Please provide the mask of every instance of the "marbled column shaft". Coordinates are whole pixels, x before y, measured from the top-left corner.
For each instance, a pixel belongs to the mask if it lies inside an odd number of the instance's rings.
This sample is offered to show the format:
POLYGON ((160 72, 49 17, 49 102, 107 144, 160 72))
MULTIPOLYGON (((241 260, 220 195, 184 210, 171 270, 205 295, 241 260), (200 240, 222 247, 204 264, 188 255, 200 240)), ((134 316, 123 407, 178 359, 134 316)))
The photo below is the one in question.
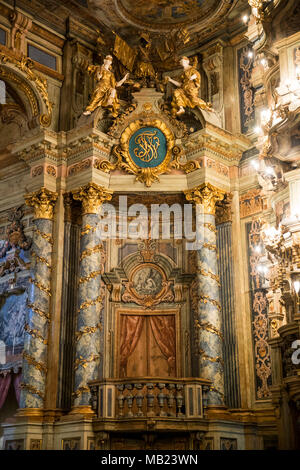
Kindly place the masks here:
POLYGON ((30 285, 28 299, 28 312, 26 317, 23 362, 20 408, 43 408, 44 402, 47 367, 46 368, 47 354, 48 331, 50 322, 50 299, 51 293, 50 289, 51 275, 52 237, 53 221, 46 219, 35 219, 34 224, 34 231, 32 249, 32 268, 30 285))
POLYGON ((211 380, 213 384, 208 396, 208 404, 213 405, 220 405, 224 403, 224 382, 223 359, 223 345, 222 324, 220 300, 220 285, 218 273, 216 239, 215 216, 212 214, 203 214, 201 217, 201 232, 203 236, 203 243, 197 254, 197 260, 198 264, 197 269, 199 304, 199 316, 198 325, 199 333, 200 377, 211 380))
POLYGON ((97 214, 84 214, 82 222, 81 242, 80 247, 80 258, 78 300, 78 309, 76 339, 75 376, 74 406, 89 406, 90 392, 88 386, 88 382, 99 378, 101 367, 102 358, 100 352, 101 334, 100 336, 102 326, 100 319, 104 296, 104 292, 101 286, 101 275, 103 271, 103 264, 104 250, 100 235, 100 229, 98 225, 101 217, 97 214))
POLYGON ((75 354, 75 335, 77 319, 77 300, 78 278, 79 265, 80 245, 80 237, 81 227, 67 220, 65 221, 64 242, 64 261, 63 282, 62 305, 62 315, 60 345, 60 366, 58 408, 67 409, 71 408, 72 404, 72 393, 74 389, 74 373, 73 366, 75 354))
POLYGON ((220 292, 224 337, 223 353, 224 355, 224 368, 225 404, 230 408, 241 408, 239 370, 237 350, 235 307, 234 282, 233 256, 232 251, 232 221, 218 225, 217 245, 218 249, 218 262, 221 286, 220 292))

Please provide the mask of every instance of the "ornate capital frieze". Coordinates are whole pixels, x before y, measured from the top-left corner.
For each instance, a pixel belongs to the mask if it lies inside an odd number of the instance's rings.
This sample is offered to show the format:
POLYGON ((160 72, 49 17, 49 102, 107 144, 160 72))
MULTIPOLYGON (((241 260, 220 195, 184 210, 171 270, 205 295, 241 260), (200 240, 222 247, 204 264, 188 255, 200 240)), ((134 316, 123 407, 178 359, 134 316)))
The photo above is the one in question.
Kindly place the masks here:
POLYGON ((49 190, 43 187, 37 191, 28 194, 24 196, 26 204, 34 208, 34 217, 37 219, 48 219, 53 220, 53 211, 58 195, 56 192, 49 191, 49 190))
POLYGON ((83 214, 95 214, 98 212, 99 208, 103 202, 111 200, 113 192, 102 187, 94 183, 90 183, 87 185, 82 187, 78 190, 73 191, 73 198, 82 202, 82 206, 83 214))
POLYGON ((225 192, 215 187, 209 183, 204 183, 190 190, 184 192, 187 200, 203 206, 204 213, 214 215, 216 208, 216 203, 223 200, 225 196, 225 192))

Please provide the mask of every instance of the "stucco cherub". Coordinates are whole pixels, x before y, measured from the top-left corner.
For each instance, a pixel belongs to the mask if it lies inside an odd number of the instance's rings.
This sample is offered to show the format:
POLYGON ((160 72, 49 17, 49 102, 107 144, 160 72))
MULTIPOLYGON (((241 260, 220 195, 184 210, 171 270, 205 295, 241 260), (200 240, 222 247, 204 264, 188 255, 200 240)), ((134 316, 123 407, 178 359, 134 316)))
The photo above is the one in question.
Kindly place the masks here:
POLYGON ((190 60, 186 57, 181 57, 180 63, 183 68, 182 74, 178 77, 179 81, 175 80, 168 76, 166 78, 178 88, 174 91, 171 105, 173 115, 180 115, 185 113, 185 108, 188 107, 192 108, 199 107, 203 109, 211 111, 212 107, 210 103, 207 103, 199 97, 199 91, 201 83, 201 79, 200 74, 194 65, 190 65, 190 60))
POLYGON ((118 100, 116 88, 120 87, 127 80, 129 73, 128 73, 118 82, 116 81, 114 73, 111 69, 112 59, 112 55, 107 55, 105 58, 102 66, 88 66, 88 72, 96 75, 97 80, 97 84, 92 96, 89 104, 83 114, 85 115, 89 115, 99 107, 111 109, 112 115, 117 118, 120 105, 118 100))

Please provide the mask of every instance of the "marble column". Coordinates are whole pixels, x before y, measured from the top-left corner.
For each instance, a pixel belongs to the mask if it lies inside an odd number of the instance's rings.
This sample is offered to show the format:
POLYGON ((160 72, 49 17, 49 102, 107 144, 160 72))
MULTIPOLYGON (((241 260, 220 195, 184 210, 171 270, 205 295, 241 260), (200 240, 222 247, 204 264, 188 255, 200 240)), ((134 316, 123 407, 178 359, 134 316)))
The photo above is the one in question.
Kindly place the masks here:
POLYGON ((34 207, 34 227, 32 249, 32 259, 30 285, 28 299, 28 311, 26 319, 23 358, 22 381, 21 388, 20 409, 32 409, 24 413, 26 414, 34 413, 36 409, 40 410, 44 408, 44 403, 47 368, 46 364, 47 358, 48 331, 50 322, 51 274, 51 266, 53 242, 52 238, 53 222, 53 209, 57 199, 58 195, 44 188, 42 188, 36 192, 25 195, 26 205, 34 207))
POLYGON ((218 266, 216 240, 215 209, 216 202, 224 199, 225 193, 208 183, 204 184, 185 192, 187 200, 194 202, 197 207, 197 229, 200 237, 197 248, 197 270, 198 292, 198 318, 194 327, 198 330, 197 341, 197 346, 199 357, 199 373, 201 377, 212 381, 212 385, 208 394, 208 405, 224 405, 224 380, 223 347, 222 320, 220 300, 220 283, 218 273, 218 266))
POLYGON ((80 412, 87 413, 92 412, 89 401, 90 397, 88 382, 98 379, 100 375, 102 357, 100 353, 101 347, 101 333, 102 325, 100 315, 104 300, 104 291, 101 285, 101 276, 104 266, 104 249, 99 226, 100 218, 100 207, 103 202, 111 199, 113 193, 93 183, 90 183, 86 186, 82 187, 77 191, 73 191, 73 198, 82 202, 82 224, 80 248, 80 255, 77 322, 75 364, 75 379, 74 402, 72 412, 80 412))

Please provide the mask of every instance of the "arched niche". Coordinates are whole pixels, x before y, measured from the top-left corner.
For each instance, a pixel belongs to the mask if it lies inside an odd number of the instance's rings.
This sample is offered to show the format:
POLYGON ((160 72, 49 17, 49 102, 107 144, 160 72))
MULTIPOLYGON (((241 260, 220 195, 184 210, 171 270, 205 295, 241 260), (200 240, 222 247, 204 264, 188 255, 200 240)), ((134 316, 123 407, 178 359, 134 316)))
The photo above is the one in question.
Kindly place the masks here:
POLYGON ((20 91, 15 88, 7 81, 5 81, 0 78, 0 153, 5 153, 10 145, 22 138, 30 128, 30 116, 28 108, 28 103, 20 91))
POLYGON ((34 71, 33 62, 28 58, 23 58, 20 60, 8 56, 0 55, 0 80, 4 81, 19 98, 22 103, 27 116, 29 129, 31 129, 39 126, 43 127, 47 127, 51 124, 53 103, 49 100, 47 80, 43 78, 34 71))

